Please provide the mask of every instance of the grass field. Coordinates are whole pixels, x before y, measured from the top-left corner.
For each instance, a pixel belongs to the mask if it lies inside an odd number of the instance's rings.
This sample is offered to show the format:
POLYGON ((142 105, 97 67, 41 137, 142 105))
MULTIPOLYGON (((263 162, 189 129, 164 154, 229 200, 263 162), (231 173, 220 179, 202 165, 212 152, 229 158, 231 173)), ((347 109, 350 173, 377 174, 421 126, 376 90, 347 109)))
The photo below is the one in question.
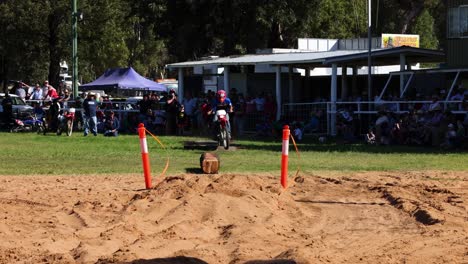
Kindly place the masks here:
MULTIPOLYGON (((101 135, 84 137, 79 132, 70 137, 49 134, 45 136, 32 133, 0 133, 0 175, 26 175, 111 174, 142 173, 142 167, 138 135, 122 135, 116 138, 106 138, 101 135)), ((290 171, 295 171, 299 166, 301 171, 311 173, 315 171, 377 171, 464 170, 468 170, 468 152, 447 152, 432 148, 369 146, 361 144, 339 145, 333 143, 323 144, 311 140, 298 144, 300 158, 295 152, 291 143, 290 153, 290 171)), ((235 140, 235 148, 228 151, 220 150, 216 151, 221 157, 221 173, 279 173, 281 154, 281 140, 261 141, 260 140, 235 140)), ((160 140, 166 146, 165 150, 152 138, 148 136, 148 142, 152 173, 158 175, 162 170, 168 157, 170 161, 168 174, 192 172, 199 168, 199 156, 208 150, 200 149, 183 149, 184 141, 199 140, 208 141, 202 138, 161 136, 160 140)))

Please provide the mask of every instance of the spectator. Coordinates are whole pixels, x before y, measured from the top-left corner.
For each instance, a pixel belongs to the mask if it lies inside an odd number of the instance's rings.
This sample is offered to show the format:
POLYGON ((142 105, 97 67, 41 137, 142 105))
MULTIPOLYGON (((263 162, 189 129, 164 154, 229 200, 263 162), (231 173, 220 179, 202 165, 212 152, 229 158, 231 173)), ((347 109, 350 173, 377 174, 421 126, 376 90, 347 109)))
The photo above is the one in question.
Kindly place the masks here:
POLYGON ((255 103, 257 113, 258 112, 264 112, 265 104, 265 99, 263 93, 259 93, 255 99, 253 99, 254 104, 255 103))
POLYGON ((45 79, 44 84, 42 88, 42 98, 40 99, 45 100, 48 94, 49 87, 49 83, 47 79, 46 81, 45 79))
POLYGON ((120 123, 118 119, 119 118, 116 118, 113 111, 111 110, 107 112, 106 113, 106 118, 104 128, 104 136, 113 137, 119 136, 118 135, 118 131, 120 127, 120 123))
POLYGON ((5 125, 6 125, 8 129, 9 127, 13 117, 13 101, 10 96, 8 90, 5 93, 5 97, 2 101, 3 114, 3 118, 5 125))
POLYGON ((70 99, 70 93, 68 89, 64 89, 63 92, 62 97, 61 95, 59 102, 60 100, 61 105, 65 108, 68 108, 68 102, 70 99))
POLYGON ((30 100, 42 100, 43 98, 43 91, 40 86, 39 84, 36 84, 34 89, 30 97, 30 100))
POLYGON ((58 99, 59 97, 59 96, 56 90, 53 86, 49 85, 48 86, 48 91, 45 99, 48 100, 58 99))
POLYGON ((151 109, 151 101, 149 100, 149 96, 148 94, 144 94, 143 97, 144 98, 137 103, 137 104, 139 108, 139 113, 140 111, 139 118, 140 122, 143 122, 149 109, 151 109))
POLYGON ((390 137, 389 139, 390 133, 390 122, 387 113, 384 111, 379 111, 378 114, 378 118, 375 123, 375 127, 376 131, 375 136, 376 144, 378 145, 382 144, 387 145, 390 143, 390 137))
POLYGON ((197 98, 193 97, 191 92, 186 92, 186 94, 181 103, 184 108, 185 117, 187 122, 187 127, 185 128, 189 129, 194 125, 196 128, 196 115, 195 115, 197 104, 197 98))
POLYGON ((235 105, 234 103, 234 107, 236 114, 235 123, 234 125, 238 136, 242 136, 244 132, 245 125, 246 119, 246 102, 244 97, 242 93, 239 93, 235 105))
POLYGON ((446 133, 445 134, 445 139, 443 143, 442 142, 441 147, 448 149, 451 149, 455 147, 456 146, 456 142, 457 134, 455 130, 454 126, 451 122, 449 125, 448 123, 448 129, 446 133))
POLYGON ((113 109, 113 105, 111 100, 110 100, 108 95, 106 95, 102 96, 103 99, 101 103, 101 109, 107 110, 111 110, 113 109))
POLYGON ((181 106, 177 99, 177 95, 173 89, 169 93, 166 105, 166 134, 169 135, 176 135, 177 131, 177 114, 179 113, 181 106))
POLYGON ((371 145, 375 144, 376 140, 376 137, 374 133, 372 128, 371 127, 366 135, 366 138, 365 139, 367 144, 373 144, 371 145))
POLYGON ((61 109, 58 99, 53 99, 52 103, 49 108, 47 115, 47 121, 49 130, 53 132, 56 132, 58 128, 58 121, 59 123, 58 117, 61 109))
POLYGON ((33 102, 33 112, 37 119, 41 119, 45 117, 46 114, 44 110, 41 106, 39 102, 33 102))
POLYGON ((83 103, 84 117, 84 136, 87 136, 90 130, 94 134, 92 135, 97 136, 97 106, 98 104, 95 98, 95 94, 90 92, 87 96, 83 103))
POLYGON ((268 121, 273 122, 276 118, 277 106, 275 101, 272 95, 270 94, 268 94, 265 99, 264 102, 264 110, 265 114, 271 119, 268 121))
POLYGON ((26 91, 24 87, 29 87, 29 86, 22 82, 20 82, 19 81, 18 86, 15 93, 19 98, 20 96, 20 99, 24 101, 26 100, 26 95, 27 97, 26 91))

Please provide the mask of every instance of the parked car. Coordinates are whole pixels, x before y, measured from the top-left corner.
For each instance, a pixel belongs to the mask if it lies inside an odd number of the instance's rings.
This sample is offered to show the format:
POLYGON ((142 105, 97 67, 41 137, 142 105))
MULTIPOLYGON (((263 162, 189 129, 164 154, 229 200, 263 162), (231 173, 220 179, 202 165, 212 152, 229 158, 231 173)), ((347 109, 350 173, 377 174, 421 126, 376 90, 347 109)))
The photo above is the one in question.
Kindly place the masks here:
MULTIPOLYGON (((25 119, 30 116, 33 115, 33 107, 29 105, 26 104, 21 98, 16 95, 12 94, 10 94, 10 96, 13 102, 13 117, 19 119, 25 119)), ((1 104, 4 98, 5 98, 5 94, 4 93, 0 93, 0 115, 3 114, 3 108, 1 104)))

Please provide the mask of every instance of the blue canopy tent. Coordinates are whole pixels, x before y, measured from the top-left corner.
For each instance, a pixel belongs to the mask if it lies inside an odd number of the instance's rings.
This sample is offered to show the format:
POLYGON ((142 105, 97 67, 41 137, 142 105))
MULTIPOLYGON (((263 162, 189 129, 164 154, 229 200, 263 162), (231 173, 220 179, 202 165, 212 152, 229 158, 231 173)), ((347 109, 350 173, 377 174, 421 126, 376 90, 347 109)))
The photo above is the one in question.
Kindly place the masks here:
POLYGON ((137 73, 132 67, 127 68, 119 68, 109 69, 102 75, 94 81, 80 86, 79 88, 82 90, 105 90, 107 94, 112 92, 119 93, 123 90, 140 91, 156 91, 163 92, 167 90, 166 86, 163 85, 145 78, 137 73))

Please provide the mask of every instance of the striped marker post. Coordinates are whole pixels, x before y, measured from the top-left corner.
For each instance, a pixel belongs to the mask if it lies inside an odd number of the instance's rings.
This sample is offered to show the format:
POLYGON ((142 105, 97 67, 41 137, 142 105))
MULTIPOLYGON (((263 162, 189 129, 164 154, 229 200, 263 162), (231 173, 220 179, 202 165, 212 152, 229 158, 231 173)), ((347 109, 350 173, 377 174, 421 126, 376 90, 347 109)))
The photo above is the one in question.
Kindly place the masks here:
POLYGON ((146 189, 150 189, 151 187, 151 182, 150 167, 148 151, 145 128, 143 123, 138 124, 138 130, 140 142, 142 158, 144 175, 145 179, 145 183, 146 189))
POLYGON ((288 167, 288 160, 289 144, 290 130, 288 125, 283 126, 282 146, 282 150, 281 171, 281 184, 284 189, 287 187, 288 167))

